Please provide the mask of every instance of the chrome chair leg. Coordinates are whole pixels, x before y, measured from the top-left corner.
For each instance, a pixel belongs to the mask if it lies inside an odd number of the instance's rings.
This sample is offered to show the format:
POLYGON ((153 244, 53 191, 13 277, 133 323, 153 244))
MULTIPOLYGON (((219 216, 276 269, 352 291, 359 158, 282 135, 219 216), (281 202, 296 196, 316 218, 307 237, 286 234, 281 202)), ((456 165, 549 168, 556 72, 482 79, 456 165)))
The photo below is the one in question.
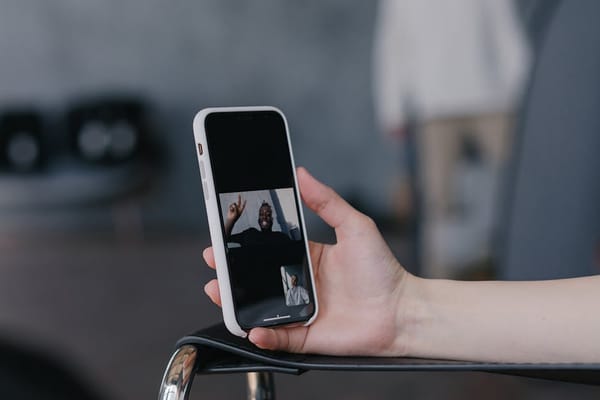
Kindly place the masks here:
POLYGON ((274 400, 275 398, 274 381, 273 374, 269 372, 249 372, 247 375, 247 400, 274 400))
POLYGON ((189 345, 185 345, 175 351, 165 371, 159 393, 159 400, 187 400, 195 373, 194 369, 197 357, 197 350, 195 346, 189 345))

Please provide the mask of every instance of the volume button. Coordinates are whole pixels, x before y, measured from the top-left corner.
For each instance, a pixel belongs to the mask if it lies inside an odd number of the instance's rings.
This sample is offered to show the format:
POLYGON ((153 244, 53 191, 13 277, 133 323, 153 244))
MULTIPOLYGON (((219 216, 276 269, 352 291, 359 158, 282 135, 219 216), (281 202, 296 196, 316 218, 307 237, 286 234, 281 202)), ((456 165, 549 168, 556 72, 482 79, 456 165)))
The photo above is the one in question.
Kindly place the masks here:
POLYGON ((205 179, 206 173, 205 175, 205 170, 204 165, 202 161, 201 160, 199 165, 200 167, 200 171, 202 179, 205 179))
POLYGON ((205 197, 205 200, 209 200, 209 194, 207 186, 205 181, 202 181, 203 192, 205 197))

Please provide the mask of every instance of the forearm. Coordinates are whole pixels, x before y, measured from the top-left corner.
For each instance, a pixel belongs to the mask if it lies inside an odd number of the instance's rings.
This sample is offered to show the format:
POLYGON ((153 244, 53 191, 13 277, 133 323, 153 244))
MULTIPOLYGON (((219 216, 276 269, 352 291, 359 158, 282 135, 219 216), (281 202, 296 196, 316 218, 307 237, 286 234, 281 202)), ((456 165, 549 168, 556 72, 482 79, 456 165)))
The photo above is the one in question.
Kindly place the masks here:
POLYGON ((600 319, 596 309, 600 302, 600 276, 563 280, 528 282, 464 282, 444 280, 427 280, 411 276, 404 295, 404 306, 398 306, 402 323, 399 339, 404 344, 403 353, 410 356, 485 361, 512 362, 600 362, 600 319))
POLYGON ((230 236, 233 229, 234 223, 235 225, 235 220, 227 218, 224 224, 225 236, 228 237, 230 236))

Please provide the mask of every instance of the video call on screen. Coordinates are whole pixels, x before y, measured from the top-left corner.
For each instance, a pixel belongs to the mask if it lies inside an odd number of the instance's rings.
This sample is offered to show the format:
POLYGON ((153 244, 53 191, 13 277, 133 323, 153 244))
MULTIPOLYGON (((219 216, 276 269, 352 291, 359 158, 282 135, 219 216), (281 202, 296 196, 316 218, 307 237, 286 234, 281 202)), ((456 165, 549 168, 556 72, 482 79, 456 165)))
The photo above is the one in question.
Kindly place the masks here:
POLYGON ((205 128, 214 180, 219 206, 237 320, 242 328, 272 325, 304 320, 315 311, 302 228, 299 218, 299 206, 296 201, 292 168, 284 122, 277 112, 270 111, 213 113, 206 117, 205 128), (244 204, 243 210, 228 236, 224 228, 229 206, 244 204))

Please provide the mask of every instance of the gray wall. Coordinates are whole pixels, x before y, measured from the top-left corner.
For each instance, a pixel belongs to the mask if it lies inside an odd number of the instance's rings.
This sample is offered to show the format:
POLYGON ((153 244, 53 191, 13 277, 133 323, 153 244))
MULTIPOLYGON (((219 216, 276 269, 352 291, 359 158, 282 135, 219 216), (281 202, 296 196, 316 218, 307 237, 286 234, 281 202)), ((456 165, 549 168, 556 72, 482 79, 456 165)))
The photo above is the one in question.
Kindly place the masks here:
MULTIPOLYGON (((297 163, 308 167, 317 176, 342 192, 360 194, 367 207, 385 211, 388 206, 388 183, 399 169, 396 144, 385 143, 374 127, 371 96, 371 51, 376 2, 331 0, 306 2, 285 2, 270 0, 247 2, 228 0, 166 2, 154 0, 111 0, 88 2, 70 0, 42 1, 6 0, 0 6, 0 107, 20 103, 31 104, 57 116, 72 99, 101 93, 129 91, 142 94, 154 105, 153 117, 161 134, 170 163, 151 193, 142 200, 145 227, 197 227, 205 220, 191 132, 191 121, 196 111, 205 106, 256 105, 268 104, 279 106, 288 116, 297 163)), ((104 207, 45 210, 36 217, 33 209, 10 215, 18 223, 54 225, 70 222, 77 226, 101 227, 106 224, 108 212, 104 207)))

